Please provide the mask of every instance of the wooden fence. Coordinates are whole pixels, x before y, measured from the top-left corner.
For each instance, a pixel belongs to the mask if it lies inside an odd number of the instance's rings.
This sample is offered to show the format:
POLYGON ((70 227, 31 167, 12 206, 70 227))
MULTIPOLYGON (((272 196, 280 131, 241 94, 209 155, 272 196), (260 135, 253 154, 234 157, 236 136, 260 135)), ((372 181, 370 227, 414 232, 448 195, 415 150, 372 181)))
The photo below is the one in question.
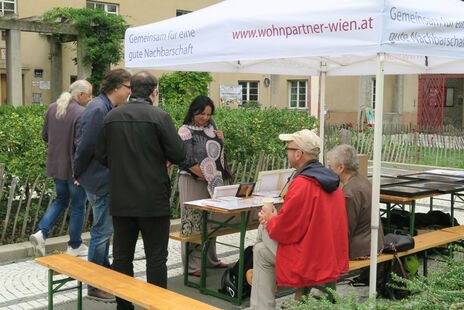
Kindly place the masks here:
MULTIPOLYGON (((55 196, 52 179, 43 176, 29 177, 23 182, 16 177, 7 176, 5 172, 5 165, 0 163, 0 199, 0 228, 1 236, 0 243, 25 240, 29 234, 36 230, 41 216, 54 200, 55 196)), ((382 161, 419 164, 457 168, 464 168, 464 132, 455 130, 438 135, 415 132, 413 128, 402 128, 384 129, 388 134, 383 134, 382 145, 382 161)), ((244 161, 232 161, 230 165, 234 178, 228 183, 232 184, 256 181, 259 171, 288 168, 289 164, 286 157, 273 154, 267 154, 263 151, 244 161)), ((360 132, 356 126, 351 127, 346 126, 327 126, 325 137, 325 147, 326 151, 337 145, 344 143, 351 144, 357 149, 358 153, 368 154, 370 160, 373 155, 373 133, 368 130, 360 132)), ((173 214, 179 214, 178 187, 178 178, 176 167, 170 167, 169 172, 173 185, 171 197, 171 203, 173 214)), ((69 207, 51 232, 50 236, 66 235, 68 227, 67 222, 69 207)), ((84 230, 88 230, 91 225, 91 207, 88 203, 84 230)))
MULTIPOLYGON (((5 165, 0 163, 0 197, 7 197, 0 201, 0 229, 1 233, 0 244, 23 241, 27 239, 29 235, 35 231, 42 216, 46 209, 51 205, 55 198, 55 191, 53 187, 53 180, 42 175, 37 176, 34 180, 28 178, 22 182, 16 177, 8 177, 5 172, 5 165)), ((263 150, 260 154, 242 162, 232 161, 230 165, 233 175, 233 179, 228 183, 232 184, 246 182, 256 181, 259 172, 263 170, 284 169, 289 167, 287 157, 283 158, 269 154, 265 154, 263 150)), ((171 167, 168 171, 170 177, 173 182, 173 186, 171 196, 171 204, 174 214, 179 214, 178 185, 178 175, 175 167, 171 167)), ((66 235, 68 229, 68 218, 69 208, 67 208, 64 213, 50 232, 49 237, 66 235)), ((92 222, 91 214, 92 210, 91 205, 87 202, 85 222, 84 223, 84 231, 89 230, 92 222)))
MULTIPOLYGON (((414 130, 414 128, 394 127, 392 128, 384 128, 382 139, 382 151, 381 160, 389 162, 418 164, 434 166, 440 166, 454 168, 464 168, 464 131, 451 128, 441 134, 420 133, 414 130)), ((345 126, 328 126, 325 131, 326 139, 326 150, 330 150, 333 147, 339 144, 344 143, 353 145, 359 153, 368 155, 371 160, 373 157, 374 135, 372 127, 357 128, 356 126, 351 127, 345 126)))

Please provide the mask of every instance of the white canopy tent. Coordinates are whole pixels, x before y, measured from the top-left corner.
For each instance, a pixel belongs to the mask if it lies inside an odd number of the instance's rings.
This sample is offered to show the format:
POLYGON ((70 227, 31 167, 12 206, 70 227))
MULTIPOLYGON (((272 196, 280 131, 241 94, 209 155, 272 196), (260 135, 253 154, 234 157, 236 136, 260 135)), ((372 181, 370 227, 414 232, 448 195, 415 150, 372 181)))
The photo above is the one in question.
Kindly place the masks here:
MULTIPOLYGON (((348 0, 344 1, 330 0, 323 1, 309 0, 226 0, 215 5, 178 17, 151 24, 127 29, 125 37, 125 57, 126 67, 165 70, 228 72, 299 75, 322 75, 321 104, 324 105, 324 83, 326 75, 376 75, 376 101, 374 139, 372 214, 371 270, 369 295, 375 294, 377 240, 379 220, 380 168, 383 108, 383 86, 384 74, 464 73, 464 3, 459 0, 348 0)), ((324 120, 322 116, 320 130, 323 137, 324 120)))

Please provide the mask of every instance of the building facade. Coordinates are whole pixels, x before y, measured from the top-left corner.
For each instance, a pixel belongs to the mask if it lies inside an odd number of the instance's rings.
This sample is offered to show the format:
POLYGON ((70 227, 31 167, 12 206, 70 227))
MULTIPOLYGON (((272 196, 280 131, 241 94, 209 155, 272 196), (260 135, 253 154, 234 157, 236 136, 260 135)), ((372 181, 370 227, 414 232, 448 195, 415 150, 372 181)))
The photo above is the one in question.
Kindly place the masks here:
MULTIPOLYGON (((154 0, 114 0, 109 2, 80 0, 0 0, 0 18, 10 18, 13 13, 20 19, 39 16, 55 7, 65 7, 102 9, 109 14, 119 14, 124 16, 128 24, 135 26, 151 23, 188 13, 219 2, 218 0, 172 0, 168 1, 154 0)), ((210 95, 216 104, 220 104, 220 85, 242 85, 242 101, 258 101, 262 107, 273 107, 293 109, 319 116, 323 112, 318 109, 319 97, 319 77, 256 74, 212 73, 214 81, 210 85, 210 95)), ((39 33, 21 32, 21 68, 23 105, 38 104, 47 104, 56 100, 57 94, 52 94, 53 83, 52 73, 54 69, 50 60, 50 40, 47 34, 39 33)), ((347 76, 345 77, 327 77, 326 86, 326 114, 327 123, 335 124, 363 121, 363 112, 366 107, 374 108, 375 92, 375 76, 347 76)), ((419 75, 405 75, 403 76, 385 76, 384 123, 399 124, 417 124, 419 100, 419 75)), ((453 104, 443 108, 444 121, 462 129, 464 114, 462 102, 464 82, 461 76, 453 79, 447 79, 448 88, 453 88, 453 104)), ((77 77, 77 68, 73 60, 76 56, 75 43, 66 43, 61 46, 62 60, 61 85, 56 86, 65 91, 77 77)), ((0 96, 1 104, 7 104, 6 43, 3 39, 0 43, 0 96)), ((159 77, 163 72, 155 71, 154 74, 159 77)), ((451 93, 445 86, 445 92, 451 93)), ((125 66, 122 62, 119 66, 125 66)))

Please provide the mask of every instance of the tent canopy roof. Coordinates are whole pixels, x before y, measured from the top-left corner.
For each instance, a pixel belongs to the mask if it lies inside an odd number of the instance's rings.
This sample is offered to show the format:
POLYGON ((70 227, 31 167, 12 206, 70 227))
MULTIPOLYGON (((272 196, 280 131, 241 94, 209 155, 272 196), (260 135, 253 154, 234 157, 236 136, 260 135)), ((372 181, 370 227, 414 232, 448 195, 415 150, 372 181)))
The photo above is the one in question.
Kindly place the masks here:
POLYGON ((151 24, 127 29, 125 39, 125 59, 127 67, 167 70, 261 73, 277 74, 314 75, 322 71, 330 75, 366 75, 375 74, 377 52, 386 52, 385 74, 432 73, 464 73, 464 3, 459 0, 411 0, 407 1, 391 0, 349 0, 341 2, 337 0, 316 1, 312 0, 288 0, 284 2, 277 0, 228 0, 188 14, 151 24))

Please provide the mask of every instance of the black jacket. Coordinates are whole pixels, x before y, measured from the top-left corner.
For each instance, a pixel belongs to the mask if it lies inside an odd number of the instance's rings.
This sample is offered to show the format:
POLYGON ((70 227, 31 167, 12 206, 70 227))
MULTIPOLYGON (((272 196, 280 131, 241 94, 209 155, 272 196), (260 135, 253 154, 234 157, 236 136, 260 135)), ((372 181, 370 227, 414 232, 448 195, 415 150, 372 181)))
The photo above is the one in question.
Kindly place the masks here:
POLYGON ((170 215, 170 183, 166 166, 166 161, 177 164, 183 161, 185 157, 185 153, 182 142, 173 124, 170 115, 153 105, 148 98, 131 98, 128 103, 112 110, 105 117, 103 127, 98 138, 96 157, 102 165, 107 166, 110 171, 109 177, 110 181, 110 215, 115 216, 148 217, 170 215))

